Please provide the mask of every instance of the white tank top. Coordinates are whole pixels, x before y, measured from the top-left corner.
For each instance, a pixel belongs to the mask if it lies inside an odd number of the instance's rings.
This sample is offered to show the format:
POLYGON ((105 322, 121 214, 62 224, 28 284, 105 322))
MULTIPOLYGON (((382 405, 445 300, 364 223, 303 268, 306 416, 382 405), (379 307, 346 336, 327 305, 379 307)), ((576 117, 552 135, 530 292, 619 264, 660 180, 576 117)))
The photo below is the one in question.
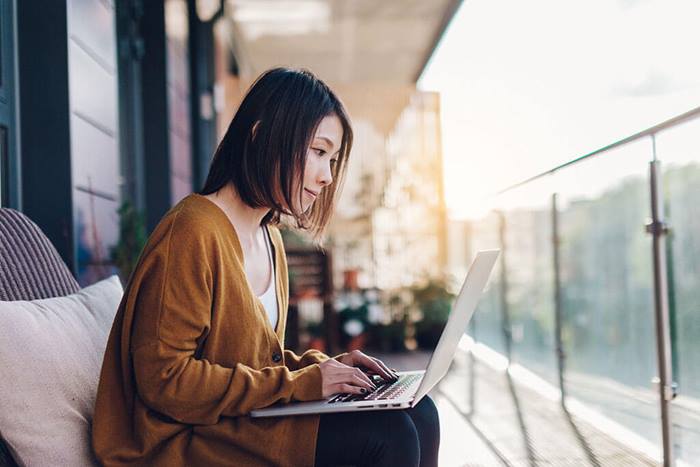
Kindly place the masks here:
MULTIPOLYGON (((272 247, 271 247, 269 235, 265 234, 266 243, 270 265, 271 275, 269 284, 266 290, 263 294, 258 296, 266 311, 273 329, 277 329, 278 311, 276 293, 276 285, 274 264, 272 256, 272 247)), ((267 230, 265 227, 264 230, 267 234, 267 230)))

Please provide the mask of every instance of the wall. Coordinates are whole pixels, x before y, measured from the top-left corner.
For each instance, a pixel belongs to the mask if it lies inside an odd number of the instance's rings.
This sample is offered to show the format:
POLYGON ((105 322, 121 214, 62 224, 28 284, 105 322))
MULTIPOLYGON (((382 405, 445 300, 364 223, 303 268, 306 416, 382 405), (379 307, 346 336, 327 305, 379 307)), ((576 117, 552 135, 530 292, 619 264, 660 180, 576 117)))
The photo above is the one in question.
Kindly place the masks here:
POLYGON ((112 269, 107 263, 110 248, 118 241, 118 217, 117 212, 120 202, 120 174, 118 130, 118 103, 115 20, 114 4, 112 0, 67 0, 69 76, 70 131, 74 237, 76 246, 78 280, 83 286, 111 273, 112 269))
POLYGON ((173 205, 193 191, 190 109, 189 105, 190 91, 188 42, 189 33, 188 28, 187 3, 183 0, 166 0, 165 5, 167 86, 168 98, 168 132, 169 136, 171 192, 173 205))

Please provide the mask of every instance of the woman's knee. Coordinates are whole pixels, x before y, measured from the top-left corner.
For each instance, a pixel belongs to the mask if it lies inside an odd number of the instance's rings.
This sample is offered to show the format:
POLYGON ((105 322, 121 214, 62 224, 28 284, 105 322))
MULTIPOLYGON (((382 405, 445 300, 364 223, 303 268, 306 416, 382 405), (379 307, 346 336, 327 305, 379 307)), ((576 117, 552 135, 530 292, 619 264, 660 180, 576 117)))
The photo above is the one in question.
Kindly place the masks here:
POLYGON ((413 421, 419 435, 420 442, 421 466, 437 466, 440 441, 440 427, 438 411, 432 399, 426 396, 419 403, 416 407, 407 411, 413 421))
POLYGON ((419 436, 415 425, 410 416, 403 411, 388 411, 383 414, 387 423, 381 440, 378 458, 382 460, 377 465, 395 465, 418 466, 420 459, 420 449, 419 436))
POLYGON ((439 430, 439 412, 432 398, 426 395, 421 400, 416 407, 408 410, 412 410, 411 416, 416 423, 420 423, 422 426, 429 427, 433 427, 439 430))

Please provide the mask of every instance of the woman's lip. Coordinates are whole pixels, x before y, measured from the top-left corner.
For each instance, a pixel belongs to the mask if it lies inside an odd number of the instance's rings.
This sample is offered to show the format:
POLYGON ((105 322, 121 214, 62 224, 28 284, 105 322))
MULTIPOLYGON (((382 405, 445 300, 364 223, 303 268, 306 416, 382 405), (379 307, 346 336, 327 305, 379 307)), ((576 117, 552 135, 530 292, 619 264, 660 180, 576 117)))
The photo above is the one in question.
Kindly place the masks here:
POLYGON ((307 189, 305 189, 306 192, 315 197, 317 196, 317 193, 315 193, 307 189))

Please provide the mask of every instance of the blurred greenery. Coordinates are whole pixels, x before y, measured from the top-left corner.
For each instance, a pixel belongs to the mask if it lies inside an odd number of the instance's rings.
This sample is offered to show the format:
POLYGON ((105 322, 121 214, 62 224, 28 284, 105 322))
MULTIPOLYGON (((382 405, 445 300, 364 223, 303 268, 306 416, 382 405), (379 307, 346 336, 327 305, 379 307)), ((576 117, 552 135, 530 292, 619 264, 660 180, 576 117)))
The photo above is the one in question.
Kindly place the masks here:
MULTIPOLYGON (((643 230, 650 214, 648 178, 641 176, 632 176, 621 180, 597 196, 574 199, 559 210, 563 327, 562 331, 567 371, 599 376, 633 386, 650 388, 650 378, 656 374, 656 339, 653 302, 653 270, 651 236, 643 230)), ((476 337, 502 352, 504 339, 511 337, 513 358, 547 378, 555 372, 553 268, 549 200, 545 197, 537 208, 505 211, 506 232, 507 304, 511 327, 505 329, 498 289, 502 286, 498 271, 494 271, 491 290, 486 293, 475 316, 476 337)), ((664 167, 663 180, 667 222, 672 226, 667 245, 674 376, 682 394, 700 398, 700 163, 664 167)), ((475 225, 477 231, 482 230, 473 241, 476 249, 482 245, 492 247, 497 236, 497 226, 490 217, 475 225)))
POLYGON ((668 166, 663 176, 666 205, 666 215, 671 228, 668 243, 669 290, 672 332, 672 341, 674 377, 682 394, 700 397, 700 163, 693 163, 680 166, 668 166))
POLYGON ((128 280, 146 243, 147 239, 144 216, 136 210, 134 206, 128 200, 123 202, 117 212, 119 217, 119 239, 117 244, 111 248, 110 255, 111 260, 118 268, 121 280, 125 284, 128 280))
POLYGON ((447 285, 445 281, 441 279, 430 279, 426 284, 412 289, 414 304, 419 308, 422 313, 422 318, 420 322, 425 324, 436 323, 445 323, 448 319, 454 295, 448 292, 447 285))
POLYGON ((414 304, 421 312, 421 319, 415 323, 415 336, 418 346, 422 348, 432 349, 436 346, 440 336, 448 319, 454 298, 454 294, 448 292, 448 286, 445 280, 442 279, 430 278, 426 284, 412 289, 413 300, 414 304))

